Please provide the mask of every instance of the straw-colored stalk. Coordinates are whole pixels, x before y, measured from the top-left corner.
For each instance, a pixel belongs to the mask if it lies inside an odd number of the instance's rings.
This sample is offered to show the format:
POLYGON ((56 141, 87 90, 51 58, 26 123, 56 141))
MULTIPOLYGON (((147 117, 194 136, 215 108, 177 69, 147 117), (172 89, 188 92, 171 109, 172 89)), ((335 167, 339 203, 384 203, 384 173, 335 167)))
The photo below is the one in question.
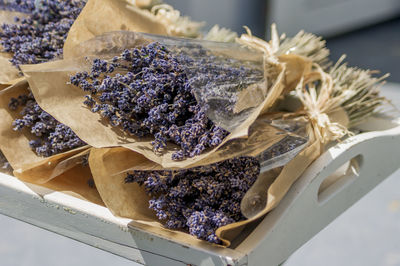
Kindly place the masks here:
POLYGON ((381 106, 389 102, 386 98, 381 96, 379 89, 384 83, 384 79, 388 77, 389 73, 380 77, 373 77, 374 71, 360 69, 352 67, 348 67, 346 63, 342 63, 346 56, 342 56, 336 64, 330 69, 329 74, 331 75, 333 82, 333 87, 332 98, 338 99, 340 105, 346 112, 350 121, 349 128, 353 127, 362 122, 368 117, 377 112, 381 106))

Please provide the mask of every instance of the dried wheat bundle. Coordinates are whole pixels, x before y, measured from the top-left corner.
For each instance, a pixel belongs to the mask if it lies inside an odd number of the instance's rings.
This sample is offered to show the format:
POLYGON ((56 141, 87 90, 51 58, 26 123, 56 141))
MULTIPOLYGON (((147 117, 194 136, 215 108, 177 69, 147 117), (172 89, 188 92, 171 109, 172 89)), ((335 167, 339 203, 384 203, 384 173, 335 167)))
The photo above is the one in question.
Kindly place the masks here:
POLYGON ((342 56, 334 66, 329 71, 333 81, 333 89, 332 96, 337 100, 341 107, 345 109, 349 119, 349 128, 353 127, 362 122, 368 117, 377 112, 377 110, 385 104, 389 102, 386 98, 380 95, 379 88, 385 83, 384 81, 390 74, 386 74, 380 77, 374 77, 373 74, 377 72, 369 70, 365 70, 354 67, 350 67, 344 62, 345 56, 342 56))

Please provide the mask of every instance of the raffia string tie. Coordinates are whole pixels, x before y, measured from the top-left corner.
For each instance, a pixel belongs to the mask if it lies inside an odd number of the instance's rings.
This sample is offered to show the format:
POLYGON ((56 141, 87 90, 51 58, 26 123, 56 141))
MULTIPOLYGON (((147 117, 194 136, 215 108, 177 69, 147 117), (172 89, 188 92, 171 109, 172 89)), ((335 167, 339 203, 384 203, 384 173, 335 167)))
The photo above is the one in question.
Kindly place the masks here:
POLYGON ((316 71, 312 73, 307 77, 303 77, 296 88, 296 93, 303 105, 306 113, 313 127, 316 138, 322 143, 326 143, 333 140, 338 140, 350 133, 347 127, 337 122, 332 122, 328 114, 338 110, 337 106, 331 101, 332 97, 333 86, 332 77, 326 73, 317 65, 315 65, 316 71), (317 90, 316 80, 320 81, 320 86, 317 90))

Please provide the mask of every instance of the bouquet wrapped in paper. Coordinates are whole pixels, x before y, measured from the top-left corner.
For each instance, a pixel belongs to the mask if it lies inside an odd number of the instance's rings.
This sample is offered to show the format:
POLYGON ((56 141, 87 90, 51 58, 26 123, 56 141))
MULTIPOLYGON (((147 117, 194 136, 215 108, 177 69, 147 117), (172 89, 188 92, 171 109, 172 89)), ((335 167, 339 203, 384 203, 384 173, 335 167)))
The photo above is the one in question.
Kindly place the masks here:
POLYGON ((0 112, 1 116, 0 125, 1 136, 0 141, 0 148, 11 167, 15 176, 24 181, 61 191, 67 191, 98 204, 103 204, 101 199, 96 189, 87 187, 92 177, 87 161, 89 151, 87 145, 82 141, 67 127, 56 120, 40 108, 29 89, 28 83, 23 80, 7 88, 0 92, 0 112))
MULTIPOLYGON (((220 159, 209 157, 230 140, 246 137, 250 126, 259 116, 267 111, 281 95, 284 87, 284 80, 295 79, 290 73, 286 73, 283 63, 264 60, 264 54, 237 44, 232 44, 165 37, 129 32, 113 32, 81 44, 80 49, 86 57, 78 55, 74 58, 37 65, 22 66, 23 71, 40 106, 62 123, 70 127, 83 141, 96 148, 121 146, 130 149, 167 168, 175 167, 180 168, 212 163, 220 159), (62 98, 63 104, 58 104, 62 98)), ((277 137, 270 135, 271 142, 277 137)), ((287 55, 284 60, 291 61, 287 55)))

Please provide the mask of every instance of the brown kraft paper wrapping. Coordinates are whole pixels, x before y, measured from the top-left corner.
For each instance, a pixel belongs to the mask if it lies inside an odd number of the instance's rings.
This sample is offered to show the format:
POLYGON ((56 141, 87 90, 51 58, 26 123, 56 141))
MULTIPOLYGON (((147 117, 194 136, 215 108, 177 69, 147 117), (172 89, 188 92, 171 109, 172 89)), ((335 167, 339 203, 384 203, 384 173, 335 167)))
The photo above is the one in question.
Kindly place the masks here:
POLYGON ((178 230, 170 230, 164 227, 159 221, 152 210, 149 207, 149 198, 144 189, 135 183, 125 183, 126 174, 125 169, 132 167, 132 165, 140 165, 151 168, 154 163, 150 161, 143 156, 128 149, 122 148, 104 148, 100 149, 92 148, 89 158, 89 163, 96 186, 105 204, 115 216, 133 219, 131 225, 175 241, 177 240, 191 246, 203 246, 210 245, 206 241, 200 240, 189 234, 178 230))
POLYGON ((28 130, 14 131, 12 127, 13 120, 20 117, 19 113, 21 109, 14 111, 9 110, 8 105, 11 97, 18 97, 19 95, 28 93, 28 86, 27 82, 22 81, 0 92, 0 129, 0 149, 3 153, 14 170, 14 175, 23 181, 47 187, 59 191, 70 191, 80 195, 84 198, 97 203, 102 203, 96 189, 91 189, 86 182, 92 177, 88 166, 81 166, 82 157, 88 153, 88 146, 81 147, 73 150, 55 155, 45 158, 37 156, 29 146, 29 141, 33 136, 28 130))
MULTIPOLYGON (((251 156, 255 157, 261 154, 273 145, 281 141, 284 141, 288 133, 270 125, 269 116, 262 116, 253 123, 249 130, 249 137, 245 138, 235 139, 224 145, 214 153, 210 154, 208 161, 213 163, 218 162, 232 158, 243 156, 251 156)), ((160 165, 152 161, 148 161, 152 163, 130 165, 132 166, 122 170, 125 172, 136 170, 156 170, 167 169, 176 170, 176 167, 168 168, 164 168, 160 165)))
POLYGON ((103 34, 107 32, 123 30, 150 33, 163 35, 167 35, 167 30, 166 26, 156 20, 152 14, 146 10, 142 10, 124 0, 88 0, 84 8, 72 26, 64 45, 63 56, 65 59, 73 57, 75 47, 81 43, 94 37, 103 34))
POLYGON ((230 154, 225 154, 226 157, 211 156, 224 145, 235 138, 248 138, 248 129, 258 117, 274 104, 276 100, 281 94, 284 88, 283 80, 285 73, 285 65, 276 65, 278 74, 277 78, 262 103, 254 109, 250 116, 223 141, 221 145, 200 155, 193 158, 189 158, 178 162, 171 159, 172 154, 175 146, 171 145, 160 155, 153 153, 151 142, 152 138, 138 138, 128 135, 116 128, 112 128, 106 121, 102 120, 100 115, 92 112, 83 104, 85 92, 79 88, 69 84, 69 76, 79 71, 89 68, 83 59, 68 59, 70 60, 55 61, 37 65, 25 65, 21 67, 28 80, 31 89, 37 101, 42 108, 62 123, 68 126, 84 141, 95 148, 116 147, 125 147, 141 154, 165 168, 185 168, 209 164, 217 161, 234 157, 230 154))
MULTIPOLYGON (((62 192, 69 195, 103 206, 105 206, 96 187, 89 187, 88 182, 92 177, 92 175, 89 166, 84 166, 80 164, 74 167, 67 170, 45 183, 37 182, 33 179, 28 176, 25 176, 19 179, 25 182, 37 185, 56 191, 62 192)), ((36 193, 41 194, 40 190, 36 193)), ((32 188, 34 190, 36 189, 32 188)))

